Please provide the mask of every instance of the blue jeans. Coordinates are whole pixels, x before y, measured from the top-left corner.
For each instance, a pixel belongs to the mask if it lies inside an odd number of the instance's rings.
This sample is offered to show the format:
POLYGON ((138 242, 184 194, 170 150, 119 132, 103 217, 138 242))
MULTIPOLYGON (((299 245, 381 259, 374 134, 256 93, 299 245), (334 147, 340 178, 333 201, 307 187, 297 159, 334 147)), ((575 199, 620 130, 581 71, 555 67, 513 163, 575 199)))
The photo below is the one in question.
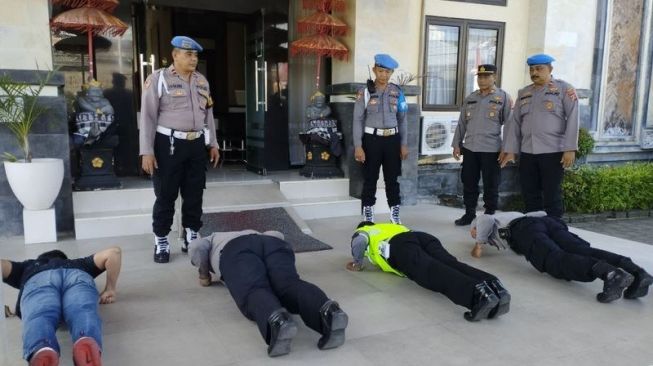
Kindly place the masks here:
POLYGON ((55 332, 63 317, 71 334, 73 343, 82 337, 92 337, 102 347, 101 339, 102 327, 98 312, 98 305, 99 295, 92 277, 84 271, 77 269, 62 269, 46 270, 31 277, 24 286, 20 304, 22 313, 23 331, 23 356, 27 361, 34 352, 44 347, 50 347, 60 352, 55 332))

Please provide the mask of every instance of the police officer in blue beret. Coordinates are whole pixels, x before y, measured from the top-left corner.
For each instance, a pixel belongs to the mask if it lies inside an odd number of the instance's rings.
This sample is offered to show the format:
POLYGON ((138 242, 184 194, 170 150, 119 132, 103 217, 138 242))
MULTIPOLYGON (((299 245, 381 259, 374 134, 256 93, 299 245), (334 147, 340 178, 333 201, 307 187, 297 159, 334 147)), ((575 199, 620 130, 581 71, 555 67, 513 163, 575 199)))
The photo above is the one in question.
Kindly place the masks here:
POLYGON ((501 137, 502 127, 509 118, 512 106, 512 101, 509 94, 495 85, 497 68, 491 64, 483 64, 478 66, 477 73, 477 82, 479 89, 467 96, 463 102, 459 119, 452 143, 454 159, 459 160, 463 156, 461 175, 463 186, 463 198, 466 211, 464 215, 455 221, 455 224, 461 226, 470 224, 476 216, 476 210, 479 194, 479 181, 482 174, 483 182, 483 195, 485 214, 494 214, 498 204, 498 189, 500 178, 500 168, 497 160, 500 152, 502 141, 501 137))
POLYGON ((398 64, 389 54, 378 54, 374 56, 375 64, 373 68, 375 80, 368 80, 368 87, 358 90, 354 108, 353 123, 353 139, 355 160, 362 164, 364 179, 363 189, 361 193, 363 221, 373 222, 376 190, 380 167, 383 167, 386 195, 388 204, 391 209, 391 222, 400 224, 400 187, 397 179, 401 172, 401 160, 405 160, 408 156, 407 137, 407 115, 408 107, 402 89, 397 85, 389 82, 392 75, 398 64))
POLYGON ((562 217, 563 207, 561 186, 564 170, 573 165, 578 144, 579 119, 577 94, 573 86, 566 82, 552 77, 552 63, 554 58, 546 54, 536 54, 527 59, 531 79, 533 83, 520 90, 511 117, 504 130, 503 152, 500 157, 501 167, 505 167, 508 162, 514 162, 516 154, 520 154, 520 163, 519 167, 521 186, 526 212, 545 210, 549 216, 562 217))
POLYGON ((183 200, 182 209, 182 225, 184 229, 184 244, 181 251, 187 252, 189 243, 198 237, 198 232, 201 226, 203 192, 206 179, 206 165, 209 160, 216 168, 219 157, 209 84, 205 77, 196 71, 198 60, 198 53, 203 50, 200 44, 187 36, 176 36, 171 40, 173 65, 157 70, 147 78, 143 88, 141 108, 140 149, 143 170, 152 176, 156 198, 153 209, 154 261, 158 263, 168 263, 170 255, 170 250, 167 236, 171 228, 175 210, 174 205, 180 191, 183 200))

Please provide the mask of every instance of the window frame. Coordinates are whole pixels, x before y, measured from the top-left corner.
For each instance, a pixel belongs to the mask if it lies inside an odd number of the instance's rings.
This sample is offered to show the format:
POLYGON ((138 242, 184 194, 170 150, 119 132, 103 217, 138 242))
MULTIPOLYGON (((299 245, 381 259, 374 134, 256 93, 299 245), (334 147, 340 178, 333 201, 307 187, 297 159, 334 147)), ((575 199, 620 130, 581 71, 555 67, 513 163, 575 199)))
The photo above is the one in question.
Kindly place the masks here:
POLYGON ((427 111, 451 111, 460 110, 464 98, 465 80, 466 75, 462 66, 466 65, 469 31, 470 28, 479 29, 488 29, 497 31, 497 46, 496 57, 497 77, 496 86, 501 87, 502 63, 504 46, 505 22, 431 16, 426 16, 424 34, 424 51, 422 61, 422 75, 424 75, 422 81, 422 110, 427 111), (427 72, 428 68, 429 28, 431 25, 440 26, 454 26, 459 28, 459 36, 458 53, 456 69, 456 82, 455 103, 446 105, 428 104, 425 102, 426 98, 426 86, 428 77, 427 72))

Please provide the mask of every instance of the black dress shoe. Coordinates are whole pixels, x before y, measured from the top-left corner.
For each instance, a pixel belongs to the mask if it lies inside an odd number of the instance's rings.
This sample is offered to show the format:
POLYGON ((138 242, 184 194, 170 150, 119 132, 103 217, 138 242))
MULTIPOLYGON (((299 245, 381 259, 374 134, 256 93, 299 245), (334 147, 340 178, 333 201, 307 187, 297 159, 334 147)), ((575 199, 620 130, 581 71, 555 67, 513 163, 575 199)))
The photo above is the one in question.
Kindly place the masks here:
POLYGON ((170 259, 170 253, 169 249, 164 249, 157 251, 157 247, 155 245, 154 250, 154 254, 153 259, 154 257, 154 262, 159 263, 168 263, 170 259))
POLYGON ((280 308, 271 314, 268 320, 269 332, 270 336, 268 350, 268 355, 271 357, 281 356, 289 353, 292 339, 297 334, 297 326, 292 317, 285 308, 280 308))
POLYGON ((499 299, 488 285, 484 282, 475 285, 477 286, 473 295, 473 303, 471 311, 464 313, 464 318, 469 321, 477 321, 488 317, 489 313, 499 304, 499 299))
POLYGON ((643 270, 639 270, 635 275, 635 278, 632 284, 625 290, 623 294, 625 299, 634 299, 648 295, 648 290, 650 285, 653 284, 653 277, 643 270))
POLYGON ((322 336, 318 342, 318 348, 322 350, 334 348, 341 346, 345 340, 345 329, 348 324, 348 315, 341 309, 336 301, 328 300, 320 309, 320 313, 322 325, 322 336))
POLYGON ((471 224, 474 219, 476 218, 476 214, 474 213, 466 212, 463 216, 456 220, 455 221, 455 225, 460 226, 465 226, 471 224))
POLYGON ((497 279, 488 282, 488 284, 493 291, 499 298, 499 302, 497 306, 491 310, 488 315, 488 319, 491 319, 500 316, 509 312, 511 297, 510 293, 504 288, 501 282, 497 279))
POLYGON ((597 300, 602 303, 608 303, 620 298, 625 289, 632 284, 634 280, 634 276, 626 272, 619 268, 615 268, 615 269, 607 273, 603 278, 604 281, 603 292, 596 295, 597 300))
POLYGON ((494 215, 496 211, 493 209, 485 209, 484 214, 490 215, 494 215))

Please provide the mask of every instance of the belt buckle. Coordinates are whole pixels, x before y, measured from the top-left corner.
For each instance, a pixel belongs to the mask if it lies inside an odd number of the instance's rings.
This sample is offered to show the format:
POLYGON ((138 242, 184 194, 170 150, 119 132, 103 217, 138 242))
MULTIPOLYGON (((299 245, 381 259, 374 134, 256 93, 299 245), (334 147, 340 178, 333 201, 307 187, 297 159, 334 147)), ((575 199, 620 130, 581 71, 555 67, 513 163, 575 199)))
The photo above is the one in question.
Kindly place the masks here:
POLYGON ((384 137, 389 136, 392 134, 390 133, 394 131, 390 129, 384 129, 383 131, 383 135, 384 137))
POLYGON ((186 135, 186 140, 193 140, 197 138, 198 133, 194 131, 192 132, 187 132, 186 135))

